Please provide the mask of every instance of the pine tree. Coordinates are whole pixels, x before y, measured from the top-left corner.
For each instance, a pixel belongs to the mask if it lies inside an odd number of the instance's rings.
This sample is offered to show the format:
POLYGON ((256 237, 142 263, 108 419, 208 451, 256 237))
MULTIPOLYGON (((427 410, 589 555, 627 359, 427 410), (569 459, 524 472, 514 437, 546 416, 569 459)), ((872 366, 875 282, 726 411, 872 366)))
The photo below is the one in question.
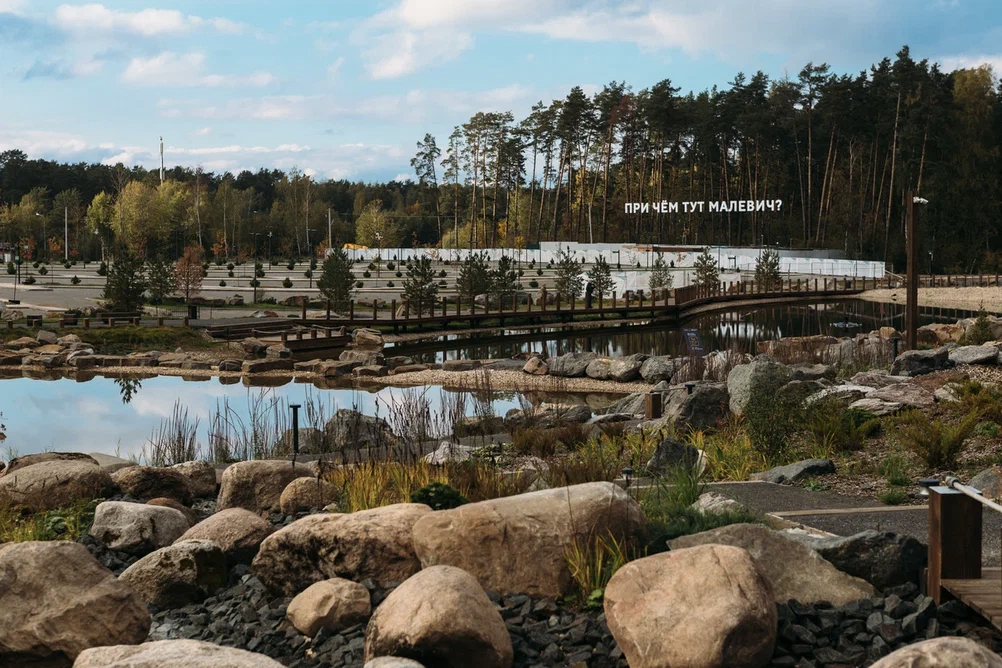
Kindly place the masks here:
POLYGON ((992 340, 995 338, 992 333, 990 321, 988 320, 987 313, 982 302, 979 306, 977 318, 965 335, 965 339, 964 343, 968 345, 980 345, 992 340))
POLYGON ((496 268, 490 271, 490 283, 489 294, 493 303, 507 305, 511 303, 511 297, 521 288, 517 271, 511 258, 503 255, 499 260, 496 268))
POLYGON ((177 286, 173 263, 163 256, 157 256, 147 261, 146 267, 147 287, 151 303, 156 304, 162 303, 164 299, 175 291, 177 286))
POLYGON ((780 259, 778 253, 772 250, 765 250, 758 258, 756 262, 755 275, 756 284, 763 290, 769 291, 781 285, 782 280, 780 270, 780 259))
POLYGON ((716 258, 710 253, 707 247, 696 259, 694 266, 696 271, 696 285, 703 287, 717 286, 719 280, 719 272, 716 258))
POLYGON ((665 289, 669 290, 672 288, 673 278, 664 260, 663 255, 659 253, 654 261, 649 279, 648 287, 652 291, 665 289))
POLYGON ((564 250, 559 254, 556 272, 556 290, 561 298, 571 300, 578 298, 584 287, 584 280, 580 263, 576 262, 569 250, 564 250))
POLYGON ((457 286, 462 299, 471 303, 476 296, 486 294, 490 287, 490 271, 486 253, 471 253, 460 266, 457 281, 457 286))
POLYGON ((141 308, 146 287, 144 272, 144 265, 143 260, 123 246, 119 251, 109 270, 103 296, 112 311, 135 312, 141 308))
POLYGON ((317 286, 322 296, 331 302, 331 307, 337 311, 346 311, 355 291, 355 276, 351 269, 352 263, 343 249, 335 248, 330 251, 321 268, 321 275, 318 281, 317 286))
POLYGON ((591 283, 594 294, 601 298, 613 291, 615 284, 611 276, 611 270, 606 260, 600 256, 593 267, 588 271, 588 278, 591 283))
POLYGON ((435 279, 435 275, 430 258, 421 258, 414 263, 413 268, 408 271, 404 286, 404 296, 408 301, 412 309, 429 310, 429 313, 434 308, 439 288, 435 279))

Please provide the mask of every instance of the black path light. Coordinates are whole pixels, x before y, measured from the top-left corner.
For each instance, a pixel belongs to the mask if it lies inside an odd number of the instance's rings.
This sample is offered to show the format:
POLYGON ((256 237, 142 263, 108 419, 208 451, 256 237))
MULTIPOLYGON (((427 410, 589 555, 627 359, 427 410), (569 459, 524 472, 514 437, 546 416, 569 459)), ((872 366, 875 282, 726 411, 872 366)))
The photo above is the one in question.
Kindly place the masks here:
POLYGON ((299 410, 302 406, 299 404, 289 404, 292 411, 293 452, 293 457, 292 461, 294 465, 299 452, 299 410))

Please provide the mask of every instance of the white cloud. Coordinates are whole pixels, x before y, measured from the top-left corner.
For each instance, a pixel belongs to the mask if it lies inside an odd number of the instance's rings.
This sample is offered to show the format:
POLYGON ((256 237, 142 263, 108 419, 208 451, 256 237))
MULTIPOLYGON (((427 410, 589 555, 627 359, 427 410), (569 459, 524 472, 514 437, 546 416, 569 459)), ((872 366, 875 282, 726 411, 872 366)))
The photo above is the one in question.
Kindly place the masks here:
POLYGON ((205 54, 195 52, 182 54, 166 51, 150 58, 133 58, 121 76, 123 82, 137 85, 191 87, 230 87, 234 86, 263 87, 273 85, 278 79, 268 72, 258 72, 245 76, 212 74, 205 73, 205 54))
POLYGON ((481 91, 414 90, 402 94, 350 99, 328 94, 320 95, 277 95, 254 98, 231 99, 219 104, 213 104, 201 99, 165 99, 158 103, 162 116, 173 118, 185 117, 223 120, 242 119, 267 120, 320 120, 353 118, 358 119, 379 119, 394 122, 420 123, 442 118, 470 115, 478 111, 526 110, 539 95, 531 89, 516 84, 509 86, 481 91))
POLYGON ((0 0, 0 13, 4 13, 19 14, 26 5, 26 0, 0 0))
POLYGON ((960 69, 969 69, 978 67, 981 65, 986 64, 991 66, 996 77, 1002 75, 1002 54, 989 55, 983 54, 981 55, 959 55, 943 57, 939 61, 943 70, 948 72, 960 69))
POLYGON ((338 57, 335 61, 328 66, 327 71, 328 78, 332 79, 336 77, 338 74, 345 61, 344 57, 338 57))
POLYGON ((808 3, 791 0, 726 0, 698 4, 685 0, 512 0, 502 3, 495 0, 400 0, 392 7, 372 17, 353 35, 355 43, 364 44, 363 53, 368 63, 368 73, 374 78, 395 78, 452 60, 473 45, 476 32, 501 31, 535 34, 558 40, 631 43, 647 50, 679 49, 690 55, 708 54, 733 59, 753 53, 780 53, 796 57, 806 54, 814 58, 857 47, 863 33, 872 34, 894 18, 870 0, 832 0, 826 3, 808 3))
POLYGON ((196 135, 201 136, 206 136, 212 133, 212 127, 207 127, 199 128, 195 133, 196 135))
POLYGON ((176 10, 146 9, 135 12, 113 10, 99 3, 79 5, 64 4, 56 8, 53 19, 56 25, 68 32, 89 35, 96 33, 123 33, 147 37, 165 35, 176 35, 188 33, 201 28, 208 28, 219 33, 230 34, 242 33, 245 29, 245 25, 223 18, 205 18, 191 15, 187 16, 176 10))

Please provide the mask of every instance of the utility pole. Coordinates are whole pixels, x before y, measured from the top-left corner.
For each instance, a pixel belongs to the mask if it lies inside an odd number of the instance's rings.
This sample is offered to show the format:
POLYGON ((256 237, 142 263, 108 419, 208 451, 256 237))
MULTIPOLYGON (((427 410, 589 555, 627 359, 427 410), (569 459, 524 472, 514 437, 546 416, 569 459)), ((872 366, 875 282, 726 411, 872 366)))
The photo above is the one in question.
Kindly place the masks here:
POLYGON ((64 261, 68 261, 68 207, 64 207, 64 261))
POLYGON ((161 161, 160 170, 160 181, 161 185, 163 184, 165 179, 164 158, 164 148, 163 139, 161 135, 160 140, 160 146, 159 144, 161 161))
POLYGON ((916 199, 913 191, 909 190, 906 194, 905 202, 906 210, 906 237, 907 259, 906 292, 906 337, 908 350, 917 350, 918 304, 917 294, 918 290, 918 252, 916 199))
POLYGON ((328 208, 328 251, 328 255, 333 243, 331 228, 331 210, 332 209, 328 208))

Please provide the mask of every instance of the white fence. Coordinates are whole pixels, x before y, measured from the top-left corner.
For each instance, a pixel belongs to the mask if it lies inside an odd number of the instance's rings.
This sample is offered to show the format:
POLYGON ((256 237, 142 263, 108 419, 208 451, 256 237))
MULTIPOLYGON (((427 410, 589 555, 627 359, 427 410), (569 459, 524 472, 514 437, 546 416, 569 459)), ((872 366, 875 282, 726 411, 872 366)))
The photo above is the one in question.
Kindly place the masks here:
MULTIPOLYGON (((848 260, 802 257, 785 257, 780 250, 780 271, 785 273, 866 278, 883 278, 885 274, 884 263, 877 261, 848 260)), ((471 251, 463 249, 391 248, 371 249, 347 249, 348 256, 353 260, 371 262, 378 256, 384 261, 402 261, 427 257, 433 260, 447 260, 451 262, 461 262, 470 255, 471 251)), ((617 271, 646 270, 650 268, 658 255, 648 251, 639 251, 625 246, 618 250, 600 250, 584 248, 580 245, 569 249, 575 258, 583 258, 586 263, 594 263, 601 256, 617 271)), ((505 255, 521 263, 535 261, 538 266, 558 261, 559 252, 550 250, 511 249, 475 250, 471 253, 485 253, 489 260, 496 261, 505 255)), ((754 271, 758 255, 729 254, 727 248, 710 248, 711 254, 717 257, 719 267, 723 271, 754 271)), ((664 253, 662 258, 674 268, 693 268, 698 253, 694 251, 664 253)))

